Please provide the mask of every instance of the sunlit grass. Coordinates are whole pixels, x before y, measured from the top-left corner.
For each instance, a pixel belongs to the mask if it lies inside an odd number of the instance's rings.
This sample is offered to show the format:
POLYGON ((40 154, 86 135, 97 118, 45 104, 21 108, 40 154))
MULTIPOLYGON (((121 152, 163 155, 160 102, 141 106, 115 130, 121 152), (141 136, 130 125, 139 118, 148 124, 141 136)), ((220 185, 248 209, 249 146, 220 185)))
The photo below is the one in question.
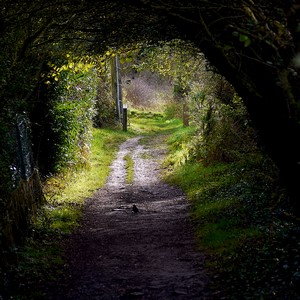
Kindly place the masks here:
POLYGON ((134 177, 134 162, 131 155, 130 154, 126 154, 128 155, 125 155, 124 159, 126 163, 126 183, 129 184, 133 183, 134 177))
POLYGON ((168 134, 181 127, 182 127, 182 121, 178 119, 166 119, 164 115, 160 113, 148 112, 142 112, 134 110, 129 115, 129 130, 137 134, 144 135, 151 135, 159 133, 162 134, 168 134))
POLYGON ((261 181, 268 180, 258 168, 262 161, 257 159, 252 161, 253 167, 248 160, 246 168, 243 162, 231 164, 229 163, 221 163, 208 165, 192 159, 183 163, 178 163, 178 161, 185 150, 183 146, 190 140, 190 137, 193 133, 192 129, 183 128, 176 131, 171 136, 169 140, 169 154, 164 163, 167 170, 165 174, 165 180, 170 183, 180 186, 187 195, 192 204, 190 214, 192 220, 197 224, 196 231, 199 247, 207 251, 216 255, 224 255, 229 256, 247 240, 258 239, 263 235, 260 227, 253 220, 252 216, 247 209, 247 205, 253 205, 254 210, 259 205, 263 206, 265 200, 261 199, 261 204, 256 203, 254 199, 257 194, 263 195, 259 187, 256 187, 256 180, 255 176, 262 176, 261 181))
POLYGON ((62 206, 64 207, 59 207, 53 210, 49 215, 51 219, 51 221, 50 228, 63 233, 70 233, 73 228, 77 225, 77 221, 80 215, 80 211, 78 208, 70 206, 62 206))
POLYGON ((108 129, 94 129, 90 158, 88 165, 79 169, 70 171, 52 178, 46 183, 45 190, 47 199, 49 203, 54 205, 69 204, 82 205, 85 198, 89 197, 96 189, 103 186, 110 171, 110 164, 115 157, 118 146, 130 136, 130 133, 125 133, 121 131, 108 129))
MULTIPOLYGON (((101 188, 105 183, 110 170, 110 165, 115 157, 121 143, 134 134, 132 133, 126 133, 120 130, 108 129, 94 129, 90 155, 88 164, 71 170, 67 170, 63 173, 49 178, 44 184, 44 192, 47 202, 39 211, 33 222, 31 229, 32 234, 18 251, 19 260, 15 272, 16 281, 21 281, 28 277, 33 281, 42 278, 49 280, 55 279, 60 272, 64 263, 62 259, 63 248, 60 242, 65 234, 70 234, 79 223, 81 217, 84 200, 92 195, 96 189, 101 188)), ((43 296, 39 290, 35 291, 29 290, 25 287, 15 291, 17 299, 36 299, 43 296), (18 293, 26 294, 28 297, 20 298, 18 293)))

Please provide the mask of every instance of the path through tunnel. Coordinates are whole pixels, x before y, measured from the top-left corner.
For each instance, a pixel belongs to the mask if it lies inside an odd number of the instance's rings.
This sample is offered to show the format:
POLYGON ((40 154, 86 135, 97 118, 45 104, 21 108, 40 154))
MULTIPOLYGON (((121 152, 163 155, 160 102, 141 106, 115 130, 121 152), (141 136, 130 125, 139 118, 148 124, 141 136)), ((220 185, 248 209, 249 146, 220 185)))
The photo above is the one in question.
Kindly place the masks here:
POLYGON ((159 177, 161 160, 165 152, 162 135, 148 140, 146 145, 139 142, 142 136, 129 139, 121 145, 117 158, 112 165, 110 175, 105 186, 97 191, 86 203, 82 225, 67 241, 65 257, 66 265, 62 276, 46 286, 46 299, 198 299, 209 299, 208 277, 203 269, 204 255, 198 251, 194 238, 194 232, 188 217, 188 204, 184 195, 180 189, 168 185, 162 182, 159 177), (134 163, 134 179, 132 184, 126 184, 126 166, 124 158, 129 152, 132 156, 134 163), (132 210, 133 204, 138 208, 138 212, 132 210))
MULTIPOLYGON (((297 208, 299 195, 298 183, 300 178, 299 161, 300 146, 297 140, 299 133, 299 35, 299 5, 294 1, 287 2, 278 0, 274 2, 264 1, 256 4, 251 1, 233 1, 229 5, 228 1, 221 1, 217 4, 211 1, 192 0, 185 3, 178 1, 137 1, 69 1, 49 3, 42 1, 20 1, 13 4, 4 1, 1 17, 2 44, 6 50, 3 59, 11 64, 4 64, 8 70, 3 81, 3 111, 8 111, 20 94, 25 102, 33 103, 34 86, 40 83, 40 76, 45 69, 45 65, 53 58, 60 60, 68 53, 79 56, 103 53, 110 47, 117 49, 134 47, 135 43, 152 44, 177 38, 193 44, 195 48, 203 52, 212 65, 232 84, 247 106, 253 123, 259 135, 261 144, 280 169, 282 182, 287 186, 293 203, 297 208), (26 84, 29 78, 32 84, 29 88, 26 84), (13 43, 16 38, 19 43, 13 43)), ((14 110, 25 109, 20 100, 14 110)))

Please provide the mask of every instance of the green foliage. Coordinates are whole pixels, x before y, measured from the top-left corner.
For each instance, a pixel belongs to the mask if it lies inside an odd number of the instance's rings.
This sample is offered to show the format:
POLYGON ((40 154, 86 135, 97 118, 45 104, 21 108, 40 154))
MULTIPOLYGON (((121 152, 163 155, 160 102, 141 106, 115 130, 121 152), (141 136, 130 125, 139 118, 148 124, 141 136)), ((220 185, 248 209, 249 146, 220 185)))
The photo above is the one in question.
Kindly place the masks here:
POLYGON ((191 96, 194 111, 191 117, 194 125, 197 129, 197 133, 186 143, 182 144, 185 148, 185 155, 187 160, 202 160, 207 163, 240 161, 246 155, 253 152, 258 151, 255 132, 250 125, 246 109, 239 97, 235 95, 230 104, 223 103, 216 99, 202 92, 199 92, 191 96))
POLYGON ((51 101, 50 118, 50 129, 52 132, 52 143, 54 147, 53 152, 54 156, 53 160, 55 172, 62 171, 64 168, 86 163, 90 148, 91 131, 95 114, 95 108, 94 110, 96 96, 97 74, 95 70, 88 64, 70 62, 61 67, 57 73, 55 69, 51 76, 54 80, 53 86, 54 90, 51 101))
MULTIPOLYGON (((167 114, 175 108, 174 101, 178 107, 189 92, 194 81, 198 81, 203 76, 205 65, 205 60, 202 54, 191 45, 178 40, 173 40, 169 42, 163 42, 155 46, 149 46, 139 45, 129 63, 124 64, 126 79, 129 84, 125 85, 125 97, 134 107, 138 108, 143 106, 152 107, 156 104, 165 104, 167 114)), ((172 113, 172 117, 177 117, 182 114, 174 111, 172 113)))
POLYGON ((197 51, 191 44, 177 39, 167 42, 163 42, 155 46, 140 47, 137 57, 132 67, 137 71, 145 70, 146 69, 159 74, 163 77, 169 78, 175 83, 181 82, 181 88, 185 88, 189 87, 190 81, 200 77, 199 70, 203 69, 204 63, 204 58, 202 54, 197 51))
POLYGON ((298 281, 299 250, 295 244, 299 244, 298 233, 298 223, 281 216, 289 216, 285 201, 286 193, 280 189, 278 182, 278 171, 271 160, 256 151, 252 153, 243 154, 239 162, 206 164, 201 162, 189 161, 178 162, 178 158, 185 149, 184 145, 191 139, 192 132, 185 128, 173 133, 169 141, 169 154, 165 162, 165 167, 169 170, 164 175, 167 182, 180 186, 187 195, 191 203, 191 219, 196 228, 196 234, 199 248, 207 254, 206 268, 214 277, 213 287, 217 292, 222 291, 225 298, 232 299, 269 299, 277 295, 280 299, 282 295, 290 295, 291 300, 297 294, 297 289, 294 282, 298 281), (287 286, 288 281, 293 283, 287 286))
MULTIPOLYGON (((17 31, 10 32, 11 28, 5 28, 8 30, 0 36, 0 46, 2 50, 0 54, 0 66, 1 70, 0 79, 0 134, 1 138, 0 161, 0 206, 5 206, 16 182, 13 176, 17 158, 16 139, 15 131, 17 119, 16 115, 26 113, 30 110, 33 91, 38 81, 38 75, 40 71, 41 63, 40 56, 31 54, 18 61, 18 55, 22 42, 26 37, 26 32, 24 28, 17 31)), ((18 27, 18 18, 17 16, 15 26, 18 27)))
POLYGON ((176 118, 180 118, 182 114, 182 105, 181 105, 177 103, 168 103, 167 105, 166 103, 164 110, 164 114, 166 118, 167 119, 171 120, 176 118))
POLYGON ((92 151, 89 160, 88 166, 62 174, 56 175, 56 177, 49 178, 44 187, 44 192, 47 199, 47 204, 42 207, 33 221, 32 226, 29 231, 30 235, 22 245, 12 253, 2 253, 2 258, 5 264, 0 267, 1 282, 0 280, 1 295, 8 295, 7 298, 12 296, 17 299, 36 299, 40 299, 45 296, 41 287, 36 285, 42 280, 55 280, 58 275, 62 272, 64 262, 63 259, 62 238, 65 234, 69 234, 77 226, 81 216, 84 199, 91 196, 96 189, 104 185, 110 170, 110 165, 115 156, 117 150, 120 143, 126 140, 130 134, 113 129, 94 129, 91 147, 92 151))
POLYGON ((255 139, 255 133, 249 124, 246 110, 241 101, 237 96, 233 101, 232 105, 221 104, 218 108, 217 112, 209 112, 209 115, 206 120, 209 125, 210 130, 204 136, 204 152, 206 162, 223 161, 235 161, 240 160, 242 156, 257 151, 257 147, 255 139))

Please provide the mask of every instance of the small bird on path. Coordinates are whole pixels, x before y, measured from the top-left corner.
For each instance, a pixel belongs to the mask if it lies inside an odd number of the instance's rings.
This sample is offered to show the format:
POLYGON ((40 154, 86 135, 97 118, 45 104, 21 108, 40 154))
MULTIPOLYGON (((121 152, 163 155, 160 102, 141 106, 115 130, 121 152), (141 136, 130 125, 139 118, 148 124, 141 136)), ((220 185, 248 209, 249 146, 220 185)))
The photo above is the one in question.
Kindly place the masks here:
POLYGON ((139 211, 136 205, 133 205, 132 210, 134 213, 138 213, 139 211))

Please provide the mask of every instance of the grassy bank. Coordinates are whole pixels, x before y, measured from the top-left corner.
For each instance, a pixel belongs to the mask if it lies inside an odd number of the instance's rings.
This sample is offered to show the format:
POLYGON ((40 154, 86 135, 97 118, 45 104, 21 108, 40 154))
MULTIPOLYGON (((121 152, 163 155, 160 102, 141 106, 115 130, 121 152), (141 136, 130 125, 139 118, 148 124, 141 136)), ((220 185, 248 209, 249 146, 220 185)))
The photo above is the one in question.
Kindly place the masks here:
POLYGON ((167 171, 164 178, 170 183, 180 186, 187 195, 191 203, 191 219, 195 228, 199 249, 207 254, 206 267, 212 278, 212 287, 216 299, 269 299, 299 299, 299 291, 297 287, 300 277, 299 269, 300 265, 299 252, 299 226, 292 221, 286 219, 289 214, 285 195, 278 185, 277 172, 271 161, 258 152, 248 155, 238 162, 228 163, 208 164, 204 161, 184 161, 185 146, 190 139, 192 128, 182 128, 173 134, 169 141, 170 152, 165 162, 167 171))
MULTIPOLYGON (((199 250, 206 254, 206 269, 212 279, 212 288, 216 299, 281 299, 299 299, 300 273, 300 225, 290 214, 288 201, 284 192, 278 185, 278 173, 271 161, 260 153, 249 154, 237 162, 212 164, 202 160, 198 161, 191 158, 187 150, 196 130, 192 127, 183 127, 181 121, 176 119, 169 120, 159 113, 133 111, 129 117, 128 133, 117 130, 101 129, 94 129, 91 155, 86 168, 79 169, 48 179, 45 185, 45 194, 48 202, 40 211, 24 245, 12 253, 8 260, 7 273, 1 274, 7 294, 15 299, 40 299, 43 295, 38 283, 42 280, 48 281, 57 278, 62 270, 64 262, 62 258, 64 237, 72 232, 80 220, 84 199, 91 196, 96 189, 103 186, 110 170, 109 166, 114 158, 121 142, 134 135, 142 135, 141 143, 147 144, 149 138, 159 134, 164 140, 168 137, 169 154, 165 161, 165 180, 182 188, 185 192, 191 204, 190 218, 194 225, 199 250)), ((133 172, 132 156, 128 155, 125 159, 127 168, 127 183, 132 182, 133 172)))
POLYGON ((24 243, 17 249, 8 254, 7 266, 4 266, 5 273, 1 274, 0 297, 16 299, 39 299, 43 297, 43 293, 38 284, 43 280, 47 281, 55 279, 61 273, 64 262, 62 258, 63 250, 62 243, 65 235, 70 234, 78 224, 81 217, 81 213, 85 198, 90 197, 96 189, 103 186, 110 171, 109 167, 116 154, 120 144, 134 134, 131 132, 125 133, 119 130, 107 129, 94 129, 91 147, 91 152, 89 160, 85 166, 77 169, 70 170, 56 176, 50 177, 44 184, 44 191, 47 201, 33 221, 32 226, 24 243))
MULTIPOLYGON (((48 178, 44 183, 44 192, 47 202, 39 211, 33 222, 26 239, 21 246, 6 254, 7 258, 7 264, 0 272, 1 277, 0 286, 0 299, 29 299, 43 299, 43 289, 40 282, 54 280, 61 274, 63 265, 63 247, 64 237, 73 232, 80 222, 84 200, 92 195, 96 189, 101 188, 104 184, 110 171, 110 165, 115 156, 120 144, 128 138, 137 135, 143 135, 142 143, 147 143, 147 137, 157 133, 168 134, 181 126, 181 122, 177 120, 166 120, 164 116, 159 113, 134 111, 129 117, 129 123, 128 132, 114 129, 94 129, 90 157, 85 166, 76 168, 48 178)), ((133 179, 133 160, 129 154, 125 159, 127 168, 127 183, 131 183, 133 179)))

